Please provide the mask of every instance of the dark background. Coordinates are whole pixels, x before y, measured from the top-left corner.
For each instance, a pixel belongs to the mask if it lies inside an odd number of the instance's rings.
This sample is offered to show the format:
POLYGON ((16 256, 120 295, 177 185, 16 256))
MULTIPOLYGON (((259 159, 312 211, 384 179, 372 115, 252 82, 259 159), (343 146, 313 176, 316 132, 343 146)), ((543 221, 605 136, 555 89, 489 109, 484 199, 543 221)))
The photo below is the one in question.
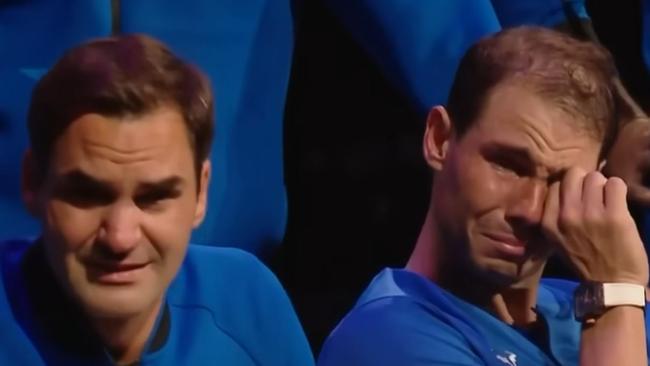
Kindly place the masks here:
MULTIPOLYGON (((321 1, 309 0, 296 5, 297 31, 292 74, 285 115, 285 176, 288 195, 289 217, 284 243, 270 263, 289 292, 315 353, 329 332, 349 309, 373 276, 382 268, 403 266, 415 241, 428 206, 431 176, 421 156, 421 138, 424 127, 424 116, 419 116, 400 92, 392 86, 321 1)), ((641 57, 641 1, 617 1, 588 0, 588 10, 599 38, 614 54, 624 82, 642 105, 647 106, 650 99, 649 79, 641 57)), ((547 268, 550 275, 570 277, 570 272, 556 259, 547 268)))

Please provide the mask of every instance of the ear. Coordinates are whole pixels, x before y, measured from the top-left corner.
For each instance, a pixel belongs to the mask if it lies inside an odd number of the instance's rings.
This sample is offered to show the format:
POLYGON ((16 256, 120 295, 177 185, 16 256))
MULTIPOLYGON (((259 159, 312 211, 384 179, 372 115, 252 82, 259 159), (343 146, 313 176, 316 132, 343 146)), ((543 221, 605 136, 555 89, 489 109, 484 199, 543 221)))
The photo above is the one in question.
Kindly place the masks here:
POLYGON ((435 170, 441 170, 448 153, 449 146, 452 136, 452 128, 450 119, 448 114, 444 107, 440 106, 436 106, 431 109, 428 115, 426 123, 426 128, 423 141, 423 151, 426 162, 435 170))
POLYGON ((38 200, 40 183, 37 171, 37 165, 33 154, 31 150, 27 150, 23 157, 21 175, 21 191, 23 202, 28 212, 35 217, 40 217, 39 198, 38 200))
POLYGON ((197 200, 197 205, 195 211, 195 215, 193 225, 194 228, 198 227, 201 224, 205 217, 207 210, 208 187, 209 185, 211 173, 211 165, 210 161, 206 159, 202 164, 201 168, 201 172, 199 178, 199 182, 197 200))

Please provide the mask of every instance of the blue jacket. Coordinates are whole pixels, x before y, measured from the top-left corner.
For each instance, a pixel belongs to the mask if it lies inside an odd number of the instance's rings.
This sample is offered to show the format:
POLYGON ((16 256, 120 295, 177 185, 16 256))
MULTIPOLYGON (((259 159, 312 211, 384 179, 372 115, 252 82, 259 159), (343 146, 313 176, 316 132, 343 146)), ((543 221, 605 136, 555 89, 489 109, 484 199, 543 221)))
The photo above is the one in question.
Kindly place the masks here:
POLYGON ((508 325, 485 311, 456 297, 420 275, 404 270, 386 269, 376 276, 354 307, 330 335, 323 348, 318 361, 318 366, 376 366, 403 365, 414 366, 447 365, 480 365, 503 366, 532 365, 579 365, 579 348, 581 324, 574 319, 572 299, 576 283, 563 280, 544 279, 539 287, 536 311, 542 321, 535 333, 508 325))
MULTIPOLYGON (((187 255, 176 277, 167 291, 166 301, 139 365, 254 365, 303 366, 314 364, 308 344, 287 296, 275 276, 253 256, 240 250, 190 245, 187 255)), ((65 297, 55 282, 42 253, 36 246, 32 251, 27 240, 0 243, 0 263, 2 282, 0 295, 0 365, 112 365, 112 360, 96 337, 84 326, 77 307, 65 297)))

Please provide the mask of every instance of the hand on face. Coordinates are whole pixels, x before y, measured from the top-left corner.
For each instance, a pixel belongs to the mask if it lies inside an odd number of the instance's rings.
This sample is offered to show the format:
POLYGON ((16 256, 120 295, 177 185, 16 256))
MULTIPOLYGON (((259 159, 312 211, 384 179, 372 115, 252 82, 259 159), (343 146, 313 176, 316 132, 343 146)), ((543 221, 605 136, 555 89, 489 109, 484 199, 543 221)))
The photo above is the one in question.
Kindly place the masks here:
POLYGON ((551 184, 547 197, 542 222, 543 230, 549 239, 554 242, 575 269, 582 280, 605 282, 621 282, 647 285, 649 273, 647 256, 635 224, 627 208, 626 197, 627 187, 621 178, 607 178, 598 172, 587 172, 578 168, 570 168, 562 180, 551 184))

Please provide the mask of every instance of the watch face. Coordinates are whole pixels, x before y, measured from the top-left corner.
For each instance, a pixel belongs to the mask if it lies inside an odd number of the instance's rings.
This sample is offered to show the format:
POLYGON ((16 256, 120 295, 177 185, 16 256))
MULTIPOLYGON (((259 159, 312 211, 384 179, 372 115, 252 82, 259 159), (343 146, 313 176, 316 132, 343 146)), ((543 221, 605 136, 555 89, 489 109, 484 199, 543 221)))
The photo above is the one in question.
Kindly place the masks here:
POLYGON ((578 320, 582 320, 589 316, 599 315, 603 309, 603 293, 601 284, 590 283, 586 283, 580 285, 576 290, 574 295, 575 305, 575 315, 578 320))

